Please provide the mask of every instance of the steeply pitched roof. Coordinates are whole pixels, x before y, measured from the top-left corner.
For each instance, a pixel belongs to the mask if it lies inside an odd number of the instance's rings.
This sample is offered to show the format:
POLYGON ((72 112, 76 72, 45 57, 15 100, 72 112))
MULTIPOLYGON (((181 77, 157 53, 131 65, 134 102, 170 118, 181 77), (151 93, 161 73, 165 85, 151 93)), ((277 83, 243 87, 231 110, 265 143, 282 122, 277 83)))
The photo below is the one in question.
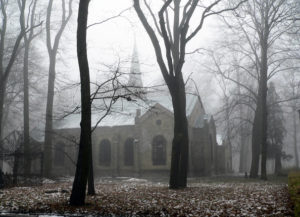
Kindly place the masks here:
MULTIPOLYGON (((157 103, 164 107, 171 112, 173 112, 173 107, 171 97, 168 93, 164 92, 160 92, 158 93, 154 93, 148 94, 146 100, 137 99, 133 101, 121 100, 115 103, 112 108, 111 113, 106 116, 98 125, 99 127, 104 126, 110 127, 114 126, 135 125, 136 112, 139 108, 142 116, 144 114, 157 103)), ((80 126, 81 114, 71 114, 65 118, 54 123, 54 129, 60 129, 79 128, 80 126)), ((196 104, 198 97, 194 95, 187 94, 186 99, 186 105, 187 117, 191 114, 196 104)), ((92 126, 95 126, 105 113, 105 111, 100 111, 94 110, 92 113, 92 126)))

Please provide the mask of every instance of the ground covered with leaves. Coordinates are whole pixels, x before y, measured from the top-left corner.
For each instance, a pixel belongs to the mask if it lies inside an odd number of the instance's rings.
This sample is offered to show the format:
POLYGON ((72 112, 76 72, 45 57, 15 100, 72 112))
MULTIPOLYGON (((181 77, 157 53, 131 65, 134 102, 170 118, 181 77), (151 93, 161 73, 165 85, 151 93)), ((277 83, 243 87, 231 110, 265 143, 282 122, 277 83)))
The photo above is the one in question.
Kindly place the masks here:
POLYGON ((293 212, 287 189, 287 184, 281 183, 248 181, 246 182, 209 182, 198 180, 191 180, 188 188, 180 190, 169 190, 166 182, 153 182, 143 179, 122 178, 118 179, 102 179, 96 182, 96 196, 87 196, 86 201, 86 205, 82 207, 72 207, 68 205, 72 184, 70 181, 56 182, 44 184, 42 186, 30 187, 17 187, 0 190, 0 211, 10 213, 42 213, 62 215, 66 215, 77 214, 81 215, 122 216, 293 216, 293 212))

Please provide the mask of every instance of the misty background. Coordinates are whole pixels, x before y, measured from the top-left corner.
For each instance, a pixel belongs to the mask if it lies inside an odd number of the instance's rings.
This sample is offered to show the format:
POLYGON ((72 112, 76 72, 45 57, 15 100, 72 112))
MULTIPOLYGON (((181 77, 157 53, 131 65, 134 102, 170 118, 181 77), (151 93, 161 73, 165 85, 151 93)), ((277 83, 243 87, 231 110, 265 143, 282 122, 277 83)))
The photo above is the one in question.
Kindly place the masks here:
MULTIPOLYGON (((191 42, 187 48, 187 54, 183 70, 186 83, 186 89, 193 91, 197 87, 206 111, 215 117, 219 144, 224 138, 229 137, 232 143, 233 170, 238 173, 240 162, 240 137, 239 130, 242 126, 248 126, 247 138, 251 133, 249 122, 253 116, 251 108, 232 106, 226 115, 226 110, 238 100, 241 95, 247 95, 244 85, 248 87, 256 87, 255 78, 245 72, 253 70, 248 52, 251 48, 242 32, 239 28, 241 24, 240 18, 243 14, 226 13, 219 16, 214 16, 207 18, 201 31, 191 42), (238 86, 233 80, 238 79, 243 85, 238 86)), ((133 8, 131 0, 113 0, 105 2, 93 0, 90 4, 88 35, 87 44, 90 64, 91 82, 100 83, 106 80, 113 69, 119 68, 119 70, 125 73, 124 79, 128 79, 127 73, 129 73, 131 56, 135 44, 138 52, 143 83, 147 87, 164 83, 161 73, 156 63, 156 58, 150 40, 139 21, 133 8)), ((278 103, 281 107, 286 133, 284 137, 283 148, 286 154, 293 157, 283 161, 284 166, 295 167, 295 140, 298 147, 299 135, 299 63, 299 38, 294 27, 284 34, 279 35, 272 48, 274 65, 269 68, 277 72, 270 79, 268 83, 272 82, 276 90, 278 103)), ((76 35, 78 2, 74 0, 73 7, 73 14, 62 35, 57 56, 54 104, 54 120, 59 120, 80 105, 79 72, 76 53, 76 35)), ((31 46, 29 66, 30 100, 30 131, 37 129, 44 132, 49 60, 46 46, 45 15, 47 6, 45 1, 38 1, 36 11, 37 15, 36 19, 44 23, 36 30, 41 32, 33 41, 31 46)), ((23 129, 23 115, 22 70, 22 55, 19 55, 15 63, 8 82, 8 95, 5 113, 2 139, 11 131, 23 129)), ((18 24, 19 14, 16 3, 9 3, 8 8, 9 18, 8 33, 8 41, 13 41, 16 34, 20 28, 18 24)), ((61 11, 61 1, 54 1, 51 24, 51 32, 55 33, 57 29, 56 23, 60 23, 61 11)), ((250 37, 255 38, 250 26, 246 26, 250 37)), ((152 7, 157 10, 156 1, 149 1, 152 7)), ((191 20, 191 26, 196 24, 198 20, 191 20)), ((6 49, 11 49, 8 43, 6 49)), ((146 14, 147 18, 152 15, 146 14)), ((249 147, 252 142, 248 142, 249 147)))

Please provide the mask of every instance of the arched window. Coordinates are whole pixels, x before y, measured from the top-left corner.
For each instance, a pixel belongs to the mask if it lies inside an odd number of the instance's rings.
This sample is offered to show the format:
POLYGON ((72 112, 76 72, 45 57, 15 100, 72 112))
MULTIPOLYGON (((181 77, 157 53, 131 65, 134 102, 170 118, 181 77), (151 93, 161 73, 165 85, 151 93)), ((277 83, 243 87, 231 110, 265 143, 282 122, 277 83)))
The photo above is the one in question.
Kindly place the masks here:
POLYGON ((166 165, 166 140, 163 135, 158 135, 153 138, 152 145, 152 161, 153 165, 166 165))
POLYGON ((54 154, 54 166, 64 166, 65 156, 65 144, 63 142, 59 142, 55 145, 54 154))
POLYGON ((104 166, 110 166, 111 162, 111 144, 109 140, 105 139, 100 142, 99 151, 99 165, 104 166))
POLYGON ((124 165, 127 166, 133 166, 134 164, 134 140, 133 138, 129 138, 125 141, 124 148, 124 165))

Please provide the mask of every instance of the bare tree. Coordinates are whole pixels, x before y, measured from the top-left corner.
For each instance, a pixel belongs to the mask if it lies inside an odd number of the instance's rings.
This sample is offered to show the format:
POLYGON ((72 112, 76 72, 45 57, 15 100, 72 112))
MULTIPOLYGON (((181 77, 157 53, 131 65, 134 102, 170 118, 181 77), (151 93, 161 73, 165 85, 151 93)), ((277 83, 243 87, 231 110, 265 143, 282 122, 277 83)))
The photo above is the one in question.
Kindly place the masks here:
MULTIPOLYGON (((283 95, 284 99, 288 99, 286 100, 281 100, 281 102, 286 102, 285 105, 288 108, 285 111, 288 121, 286 121, 287 127, 287 132, 288 136, 287 137, 292 139, 293 153, 295 161, 295 167, 298 168, 299 166, 298 141, 299 129, 298 127, 299 123, 299 112, 298 114, 299 104, 300 95, 299 88, 299 81, 298 70, 296 69, 290 73, 285 76, 285 83, 281 84, 284 88, 283 95)), ((296 62, 298 61, 293 61, 296 62)))
MULTIPOLYGON (((32 27, 36 26, 36 12, 37 0, 33 0, 29 6, 29 12, 26 18, 24 15, 20 21, 21 28, 22 28, 24 32, 26 28, 29 28, 29 32, 24 33, 24 46, 23 69, 23 79, 24 83, 23 87, 24 95, 23 118, 24 122, 24 146, 25 164, 24 169, 25 167, 25 174, 30 174, 31 165, 30 148, 30 137, 29 132, 30 128, 29 123, 29 71, 29 57, 30 47, 33 40, 41 31, 37 33, 34 32, 34 28, 32 27)), ((21 2, 22 1, 18 0, 19 8, 21 8, 21 2)))
POLYGON ((92 145, 91 132, 91 112, 90 89, 90 82, 89 67, 87 55, 86 40, 86 32, 88 16, 88 12, 89 0, 80 0, 79 6, 78 17, 77 40, 77 53, 80 72, 81 84, 81 105, 82 109, 81 116, 81 131, 77 164, 75 176, 73 184, 72 191, 70 199, 70 205, 76 206, 83 205, 85 201, 86 186, 90 169, 91 162, 91 149, 92 145))
POLYGON ((198 8, 199 0, 189 0, 182 6, 182 0, 169 0, 163 1, 163 3, 158 14, 159 23, 146 0, 145 2, 146 8, 150 11, 159 35, 163 38, 166 59, 163 58, 162 47, 160 46, 158 37, 154 30, 150 25, 140 5, 140 0, 134 0, 134 7, 137 14, 147 33, 151 40, 156 56, 157 62, 171 95, 174 112, 174 136, 172 144, 172 153, 170 177, 169 187, 174 189, 186 187, 187 183, 188 153, 188 146, 189 142, 188 135, 188 131, 186 113, 186 104, 185 85, 182 70, 185 61, 186 47, 188 42, 196 36, 202 28, 204 22, 207 17, 227 11, 236 9, 243 1, 232 8, 218 10, 217 6, 221 1, 217 0, 207 6, 202 5, 198 8), (203 9, 200 16, 200 19, 196 27, 189 34, 190 23, 195 11, 200 8, 203 9), (171 17, 169 13, 173 13, 173 18, 170 22, 171 17))
POLYGON ((226 78, 235 83, 248 92, 248 98, 251 99, 249 106, 254 109, 254 117, 252 131, 252 160, 250 176, 254 178, 258 177, 259 159, 261 153, 261 178, 266 180, 267 132, 267 109, 266 105, 267 89, 267 82, 278 73, 287 72, 295 67, 290 67, 287 62, 292 58, 290 54, 294 49, 286 42, 286 33, 293 27, 293 23, 290 18, 295 15, 294 4, 285 0, 264 0, 262 1, 250 0, 233 13, 233 16, 230 24, 224 19, 230 30, 235 34, 229 45, 224 48, 231 50, 232 54, 236 53, 240 56, 240 60, 237 64, 227 58, 226 61, 231 62, 232 72, 235 72, 234 68, 238 67, 239 71, 245 76, 249 77, 248 81, 254 81, 254 84, 250 82, 245 83, 238 81, 229 73, 224 75, 226 78))
MULTIPOLYGON (((106 79, 101 83, 96 83, 90 82, 96 89, 90 95, 89 104, 90 102, 90 116, 94 110, 94 112, 101 113, 101 117, 97 121, 89 133, 92 134, 104 118, 112 113, 116 112, 120 113, 122 111, 115 111, 113 106, 119 99, 123 99, 127 101, 135 101, 135 98, 141 98, 145 93, 144 89, 139 86, 129 86, 124 84, 122 77, 124 74, 119 71, 119 65, 111 74, 110 78, 106 79)), ((73 185, 74 192, 72 200, 75 200, 75 197, 82 197, 83 195, 76 192, 77 187, 81 189, 86 182, 81 180, 83 176, 87 176, 83 172, 82 167, 88 165, 89 169, 88 176, 88 194, 93 195, 95 194, 93 174, 92 151, 92 145, 89 149, 89 153, 87 158, 83 158, 84 153, 83 148, 80 144, 88 144, 83 141, 79 143, 79 151, 75 179, 73 185), (78 179, 82 181, 79 182, 78 179), (75 186, 75 181, 77 182, 75 186)), ((82 101, 81 106, 76 107, 72 112, 66 115, 70 115, 77 112, 81 112, 82 116, 87 116, 83 114, 85 112, 83 103, 82 101)), ((71 205, 81 205, 76 202, 71 205)), ((77 31, 82 34, 80 27, 77 31)), ((86 38, 79 38, 79 36, 77 40, 86 38)), ((81 129, 83 126, 81 120, 81 129)), ((84 203, 84 197, 82 203, 84 203)), ((83 83, 81 81, 81 86, 83 83)))
MULTIPOLYGON (((1 23, 0 40, 0 139, 2 138, 3 128, 2 129, 3 123, 4 107, 4 103, 6 95, 6 93, 7 81, 11 72, 11 70, 16 59, 17 58, 19 46, 22 39, 25 33, 25 32, 23 28, 21 28, 14 41, 13 47, 11 51, 9 52, 9 56, 7 62, 5 62, 5 55, 7 32, 7 26, 8 22, 7 9, 8 4, 9 4, 7 0, 0 0, 1 17, 2 17, 1 23), (7 63, 6 65, 4 64, 7 63)), ((22 0, 21 4, 20 13, 20 18, 21 20, 23 16, 24 17, 26 1, 22 0)), ((1 167, 2 169, 2 164, 1 167)))
POLYGON ((251 128, 252 122, 251 109, 255 103, 253 99, 252 89, 250 84, 253 83, 252 78, 246 75, 241 76, 241 70, 239 66, 243 63, 243 56, 239 55, 226 47, 221 47, 221 49, 215 49, 214 51, 210 51, 209 55, 211 56, 212 62, 208 61, 205 67, 206 71, 213 73, 218 84, 220 97, 222 103, 220 108, 214 115, 218 124, 219 129, 223 133, 223 137, 231 150, 231 159, 234 160, 235 154, 239 152, 240 156, 240 172, 247 172, 246 168, 245 170, 247 156, 243 156, 247 149, 246 145, 249 132, 247 129, 251 128), (228 52, 232 52, 232 54, 228 59, 228 52))
POLYGON ((53 43, 52 45, 51 26, 51 20, 53 8, 53 0, 49 0, 47 11, 46 28, 46 33, 47 47, 49 58, 49 66, 48 89, 47 99, 46 116, 45 137, 44 150, 44 175, 47 177, 51 176, 52 166, 52 141, 53 119, 53 107, 54 93, 56 70, 55 71, 56 64, 56 58, 58 51, 60 40, 65 28, 69 21, 72 15, 72 6, 73 0, 69 0, 67 5, 66 0, 61 1, 62 12, 61 23, 57 32, 54 39, 53 43), (68 11, 66 8, 68 5, 68 11))
POLYGON ((293 14, 293 10, 286 0, 265 0, 259 2, 254 0, 252 1, 248 1, 244 8, 241 9, 245 12, 241 15, 247 18, 240 22, 242 28, 241 30, 245 32, 249 45, 255 57, 255 65, 257 68, 258 81, 257 104, 254 117, 252 136, 252 162, 250 176, 254 178, 258 176, 258 172, 259 154, 261 149, 261 179, 267 179, 266 169, 267 147, 267 81, 278 72, 287 70, 287 68, 282 69, 281 65, 287 60, 283 58, 279 60, 275 58, 279 51, 271 51, 276 49, 275 44, 281 39, 283 35, 291 26, 289 19, 293 14), (251 40, 251 34, 255 35, 251 40))

